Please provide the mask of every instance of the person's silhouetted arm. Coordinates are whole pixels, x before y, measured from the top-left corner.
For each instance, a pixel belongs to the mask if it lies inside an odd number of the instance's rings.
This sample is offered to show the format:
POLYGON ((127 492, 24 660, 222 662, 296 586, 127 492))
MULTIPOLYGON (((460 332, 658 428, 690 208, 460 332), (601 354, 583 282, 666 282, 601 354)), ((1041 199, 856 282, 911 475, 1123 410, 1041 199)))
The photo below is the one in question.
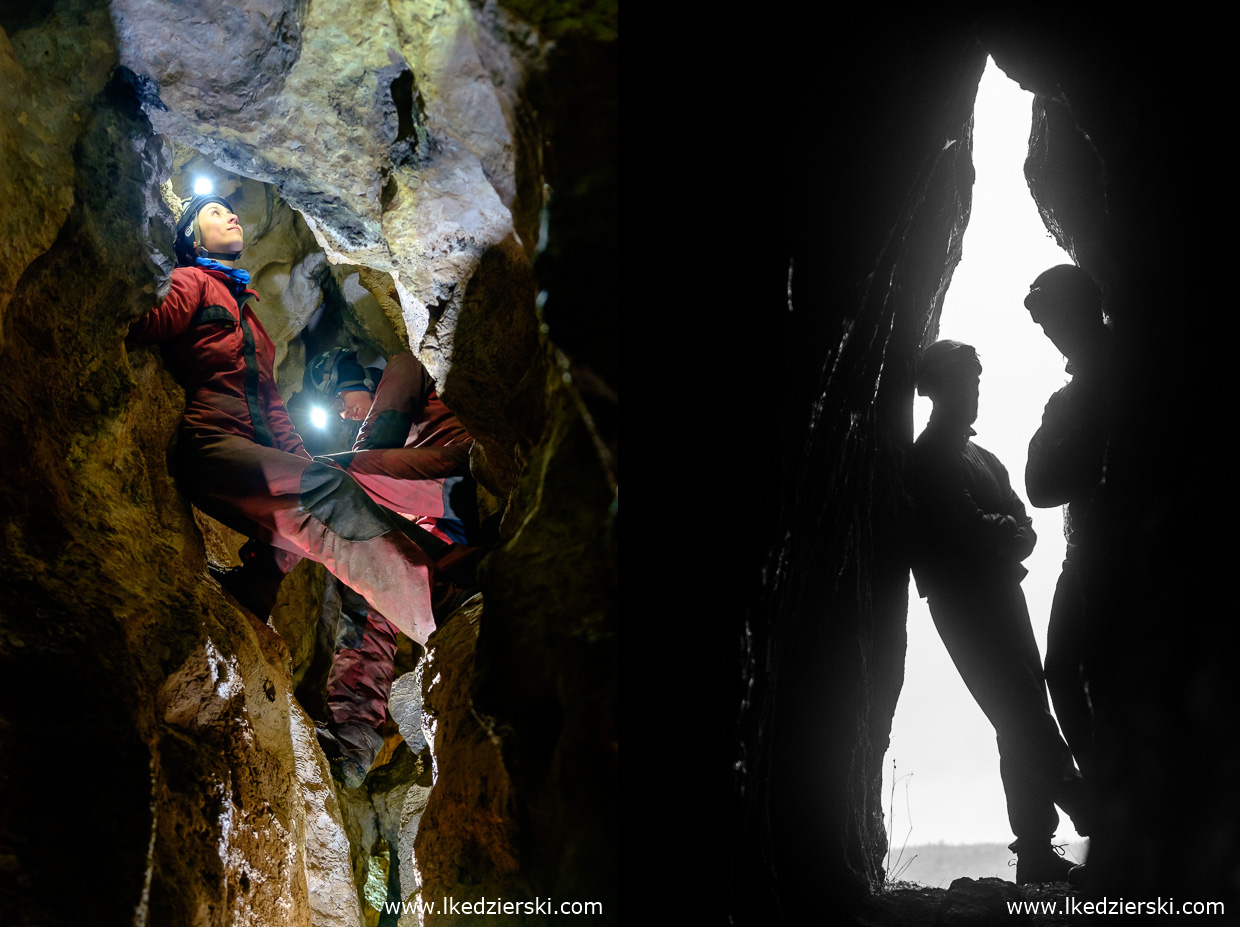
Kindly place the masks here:
POLYGON ((1031 552, 1036 541, 1031 520, 1026 516, 1023 506, 1008 485, 1006 471, 1002 471, 1002 481, 1015 506, 1007 502, 1008 511, 990 512, 983 510, 968 488, 965 480, 958 467, 927 454, 919 462, 917 499, 920 519, 928 536, 937 538, 967 555, 984 559, 1010 559, 1023 560, 1031 552))
POLYGON ((1090 404, 1091 396, 1075 385, 1052 395, 1046 405, 1041 425, 1030 441, 1025 476, 1026 489, 1031 505, 1041 508, 1058 506, 1089 497, 1099 478, 1102 464, 1102 448, 1100 444, 1101 424, 1095 411, 1090 404))

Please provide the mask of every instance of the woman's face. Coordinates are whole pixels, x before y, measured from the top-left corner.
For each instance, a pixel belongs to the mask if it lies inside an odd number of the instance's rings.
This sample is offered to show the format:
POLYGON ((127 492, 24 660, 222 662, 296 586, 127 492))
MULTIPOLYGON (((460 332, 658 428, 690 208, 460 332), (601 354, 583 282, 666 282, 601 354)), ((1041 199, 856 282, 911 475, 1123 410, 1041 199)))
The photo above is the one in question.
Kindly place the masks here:
POLYGON ((220 203, 209 203, 198 213, 198 224, 201 234, 200 247, 207 251, 220 252, 237 252, 243 248, 243 231, 236 216, 220 203))

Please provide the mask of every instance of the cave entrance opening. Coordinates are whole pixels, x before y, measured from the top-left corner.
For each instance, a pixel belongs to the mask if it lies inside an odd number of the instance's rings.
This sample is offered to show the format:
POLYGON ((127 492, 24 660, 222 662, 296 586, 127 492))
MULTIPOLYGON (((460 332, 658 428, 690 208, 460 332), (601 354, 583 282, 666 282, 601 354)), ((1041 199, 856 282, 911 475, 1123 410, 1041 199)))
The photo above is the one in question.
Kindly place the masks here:
MULTIPOLYGON (((1009 471, 1013 486, 1033 520, 1039 543, 1025 565, 1030 571, 1022 585, 1040 652, 1044 657, 1050 605, 1065 550, 1061 508, 1037 509, 1029 505, 1023 478, 1028 441, 1039 426, 1046 399, 1067 382, 1063 358, 1029 317, 1022 303, 1032 279, 1051 265, 1073 262, 1046 231, 1024 178, 1023 167, 1029 139, 1033 98, 989 59, 980 82, 974 113, 974 160, 976 171, 971 215, 963 243, 963 254, 945 298, 938 335, 975 345, 983 367, 975 442, 996 454, 1009 471)), ((910 581, 905 681, 894 716, 890 748, 884 764, 883 802, 892 842, 892 869, 907 835, 903 858, 918 854, 900 878, 934 884, 960 876, 1014 878, 1006 845, 1011 842, 994 731, 963 683, 935 629, 926 604, 910 581), (944 851, 907 848, 939 843, 950 845, 990 845, 989 850, 944 851)), ((1082 856, 1080 839, 1063 812, 1055 843, 1069 842, 1068 853, 1082 856)), ((930 415, 931 401, 918 395, 914 407, 914 435, 921 433, 930 415)))

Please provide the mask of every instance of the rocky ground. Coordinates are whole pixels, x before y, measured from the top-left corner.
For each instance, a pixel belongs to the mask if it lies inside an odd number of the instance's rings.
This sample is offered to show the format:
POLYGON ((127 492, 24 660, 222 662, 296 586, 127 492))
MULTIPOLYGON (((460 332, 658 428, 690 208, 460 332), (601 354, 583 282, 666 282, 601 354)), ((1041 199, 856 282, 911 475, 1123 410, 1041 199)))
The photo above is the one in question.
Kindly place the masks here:
POLYGON ((1066 883, 1021 886, 996 878, 988 877, 980 879, 958 878, 947 888, 936 888, 909 882, 893 882, 881 893, 866 900, 855 922, 860 927, 885 927, 898 924, 907 927, 965 927, 972 925, 1010 924, 1031 927, 1058 927, 1085 922, 1091 915, 1066 913, 1068 900, 1081 901, 1079 893, 1066 883), (1028 901, 1031 907, 1043 906, 1054 913, 1034 913, 1013 911, 1008 906, 1028 901))

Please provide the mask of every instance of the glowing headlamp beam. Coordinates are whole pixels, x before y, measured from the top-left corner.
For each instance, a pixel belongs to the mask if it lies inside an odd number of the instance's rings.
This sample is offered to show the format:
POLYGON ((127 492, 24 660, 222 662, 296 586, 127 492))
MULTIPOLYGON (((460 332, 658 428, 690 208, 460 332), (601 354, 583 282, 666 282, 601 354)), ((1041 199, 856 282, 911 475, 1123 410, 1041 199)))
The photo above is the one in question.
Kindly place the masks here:
POLYGON ((321 407, 311 407, 310 413, 311 421, 314 426, 320 429, 324 429, 327 427, 328 417, 326 410, 321 407))
POLYGON ((213 182, 208 178, 204 176, 200 176, 194 179, 193 188, 194 195, 203 195, 213 193, 213 182))

